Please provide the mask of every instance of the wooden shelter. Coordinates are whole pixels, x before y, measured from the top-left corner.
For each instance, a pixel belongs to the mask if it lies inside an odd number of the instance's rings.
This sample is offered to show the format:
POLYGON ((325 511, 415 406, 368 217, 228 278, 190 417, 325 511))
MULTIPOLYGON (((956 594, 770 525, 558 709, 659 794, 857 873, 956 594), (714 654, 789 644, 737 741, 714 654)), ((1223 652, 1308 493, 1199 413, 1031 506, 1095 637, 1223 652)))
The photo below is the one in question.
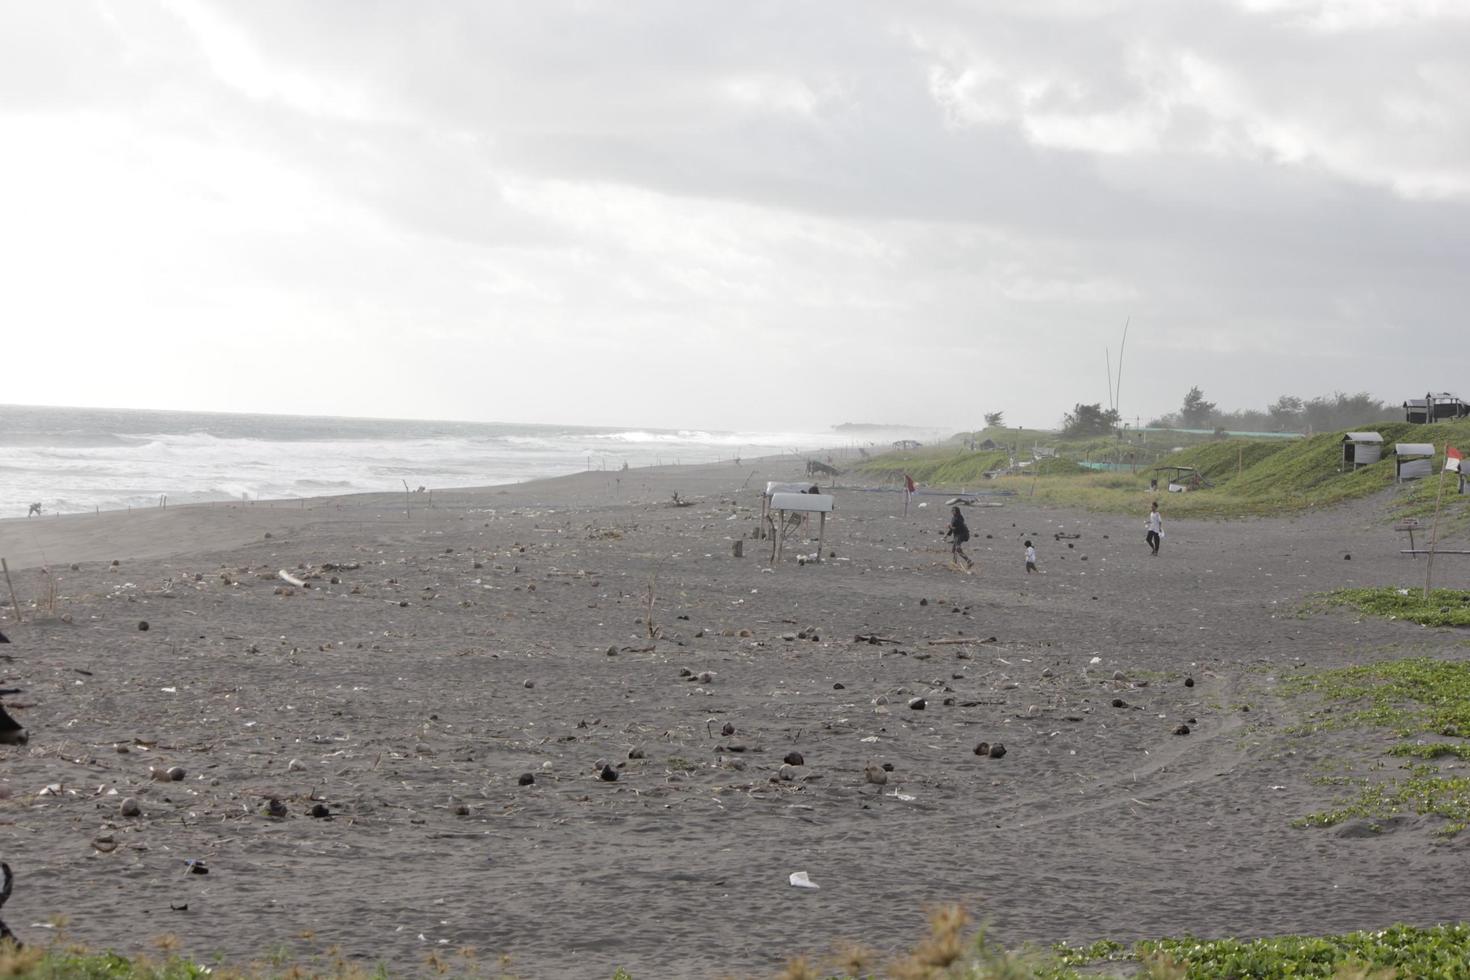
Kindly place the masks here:
POLYGON ((1351 471, 1360 466, 1366 466, 1381 460, 1383 439, 1380 433, 1372 432, 1349 432, 1344 435, 1342 441, 1342 468, 1351 471))
POLYGON ((1429 393, 1423 398, 1406 400, 1403 404, 1406 420, 1411 423, 1430 423, 1446 419, 1453 419, 1465 417, 1470 414, 1470 404, 1451 394, 1442 392, 1437 394, 1429 393))
POLYGON ((829 494, 777 492, 770 496, 770 510, 780 515, 771 520, 775 527, 772 545, 772 564, 780 560, 788 523, 788 514, 804 515, 815 513, 820 515, 818 542, 816 561, 821 562, 826 515, 834 510, 835 498, 829 494))
POLYGON ((1433 444, 1427 443, 1396 443, 1394 448, 1396 457, 1396 480, 1400 482, 1410 479, 1416 479, 1432 475, 1435 452, 1433 444))

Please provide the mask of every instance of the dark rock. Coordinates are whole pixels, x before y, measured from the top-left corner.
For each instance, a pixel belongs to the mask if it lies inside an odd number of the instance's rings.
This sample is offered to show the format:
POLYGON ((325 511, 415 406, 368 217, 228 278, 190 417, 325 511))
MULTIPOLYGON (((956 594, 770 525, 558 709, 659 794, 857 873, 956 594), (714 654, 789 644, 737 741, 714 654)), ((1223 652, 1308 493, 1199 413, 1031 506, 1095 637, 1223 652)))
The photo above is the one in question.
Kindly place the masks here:
POLYGON ((735 728, 732 723, 727 722, 722 726, 721 731, 722 736, 728 737, 735 733, 735 728))
POLYGON ((891 772, 894 771, 894 764, 890 762, 886 762, 882 764, 882 769, 887 772, 891 772))
POLYGON ((845 690, 845 685, 840 682, 833 683, 833 690, 845 690))
POLYGON ((137 625, 138 631, 148 631, 150 628, 150 624, 146 621, 139 621, 137 625))
POLYGON ((518 778, 518 785, 525 786, 534 784, 535 780, 534 774, 530 772, 524 772, 518 778))
POLYGON ((0 706, 0 744, 17 745, 25 745, 28 741, 28 734, 22 726, 0 706))
POLYGON ((1005 747, 1002 743, 992 743, 989 752, 989 758, 998 759, 1003 757, 1007 751, 1005 747))
POLYGON ((976 756, 988 756, 990 751, 990 744, 987 742, 980 742, 975 747, 973 751, 976 756))
POLYGON ((610 657, 618 655, 618 648, 614 645, 608 647, 606 651, 606 655, 610 657))
POLYGON ((620 773, 610 765, 604 765, 599 775, 601 780, 611 782, 617 781, 620 777, 620 773))
POLYGON ((313 805, 310 811, 310 817, 317 819, 330 819, 331 813, 329 809, 325 804, 318 802, 313 805))
POLYGON ((928 606, 928 598, 921 598, 919 604, 921 606, 928 606))
POLYGON ((1112 707, 1119 708, 1127 707, 1127 703, 1121 698, 1114 698, 1111 702, 1112 707))
POLYGON ((925 699, 921 697, 917 697, 910 700, 908 705, 911 710, 925 710, 927 704, 925 699))
POLYGON ((288 809, 285 803, 278 798, 273 797, 269 799, 267 806, 267 815, 276 819, 282 819, 288 815, 288 809))
POLYGON ((1192 677, 1186 677, 1184 683, 1185 686, 1191 688, 1196 685, 1192 677))
POLYGON ((786 754, 784 761, 787 765, 796 766, 800 766, 804 765, 804 757, 799 751, 793 751, 786 754))
POLYGON ((1350 561, 1351 559, 1351 554, 1349 553, 1344 555, 1344 560, 1350 561))
POLYGON ((630 759, 641 759, 645 758, 645 752, 643 748, 639 747, 635 747, 630 749, 627 756, 630 759))
POLYGON ((1173 730, 1173 734, 1178 735, 1188 735, 1192 732, 1188 725, 1184 724, 1180 724, 1173 730))

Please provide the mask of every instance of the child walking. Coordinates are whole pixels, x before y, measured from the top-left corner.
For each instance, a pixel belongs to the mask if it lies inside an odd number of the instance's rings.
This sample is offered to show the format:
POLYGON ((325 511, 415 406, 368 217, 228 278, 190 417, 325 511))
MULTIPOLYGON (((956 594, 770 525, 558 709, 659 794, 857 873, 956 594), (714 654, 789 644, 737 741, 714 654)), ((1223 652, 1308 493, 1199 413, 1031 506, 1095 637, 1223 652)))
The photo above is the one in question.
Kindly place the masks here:
POLYGON ((954 506, 952 510, 952 517, 945 537, 951 538, 952 548, 952 561, 957 567, 962 560, 967 570, 973 567, 973 561, 962 551, 962 545, 969 540, 970 534, 963 516, 958 506, 954 506))
POLYGON ((1028 575, 1037 571, 1036 560, 1036 552, 1030 540, 1024 541, 1025 553, 1025 561, 1026 571, 1028 575))
POLYGON ((1146 528, 1146 541, 1151 549, 1151 556, 1158 556, 1163 531, 1161 514, 1159 513, 1157 501, 1154 501, 1147 519, 1146 528))

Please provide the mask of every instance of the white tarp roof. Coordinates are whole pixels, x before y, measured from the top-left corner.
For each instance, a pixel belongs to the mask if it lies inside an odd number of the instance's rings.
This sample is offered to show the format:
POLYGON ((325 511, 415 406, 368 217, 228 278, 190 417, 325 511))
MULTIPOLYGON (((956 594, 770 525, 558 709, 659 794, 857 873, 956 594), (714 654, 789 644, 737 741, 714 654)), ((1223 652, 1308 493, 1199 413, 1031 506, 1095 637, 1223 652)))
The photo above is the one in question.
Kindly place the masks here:
POLYGON ((1343 441, 1358 443, 1382 443, 1383 439, 1380 433, 1372 432, 1349 432, 1344 435, 1343 441))
POLYGON ((831 494, 785 493, 779 492, 772 495, 771 508, 777 510, 799 512, 833 512, 835 499, 831 494))
POLYGON ((805 493, 818 485, 814 481, 796 482, 777 482, 773 481, 766 484, 765 496, 771 496, 776 493, 784 492, 797 493, 805 493))
POLYGON ((1435 455, 1436 451, 1433 444, 1405 443, 1395 443, 1395 454, 1402 456, 1431 456, 1435 455))

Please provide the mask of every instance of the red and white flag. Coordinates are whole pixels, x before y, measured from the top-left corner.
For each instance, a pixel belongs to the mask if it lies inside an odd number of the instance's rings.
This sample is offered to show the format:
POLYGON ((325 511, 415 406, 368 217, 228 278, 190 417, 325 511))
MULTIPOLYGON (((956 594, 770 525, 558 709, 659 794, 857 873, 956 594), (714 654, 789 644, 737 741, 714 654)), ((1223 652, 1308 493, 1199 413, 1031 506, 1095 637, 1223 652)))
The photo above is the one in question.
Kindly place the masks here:
POLYGON ((1459 472, 1461 468, 1462 455, 1456 448, 1447 444, 1446 449, 1446 460, 1445 469, 1448 471, 1454 471, 1459 472))

